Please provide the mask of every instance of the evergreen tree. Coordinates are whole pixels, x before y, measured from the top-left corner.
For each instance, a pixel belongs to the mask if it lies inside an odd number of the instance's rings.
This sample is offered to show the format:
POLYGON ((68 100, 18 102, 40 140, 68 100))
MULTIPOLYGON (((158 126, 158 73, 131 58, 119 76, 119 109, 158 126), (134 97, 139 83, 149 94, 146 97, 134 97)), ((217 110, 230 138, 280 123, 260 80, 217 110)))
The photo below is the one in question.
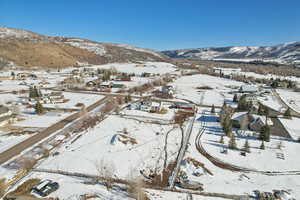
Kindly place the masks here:
POLYGON ((248 111, 251 106, 251 104, 246 101, 246 95, 243 95, 238 102, 238 110, 243 111, 248 111))
POLYGON ((264 109, 265 109, 263 105, 261 104, 259 104, 258 111, 258 115, 264 115, 264 109))
POLYGON ((227 109, 227 105, 225 101, 224 102, 222 106, 222 111, 226 112, 224 111, 227 109))
POLYGON ((238 97, 236 93, 233 98, 233 102, 238 102, 238 97))
POLYGON ((285 112, 284 115, 286 118, 291 119, 291 111, 289 107, 285 112))
POLYGON ((224 144, 224 139, 223 134, 220 139, 220 143, 223 144, 224 144))
POLYGON ((232 124, 230 120, 229 118, 228 120, 228 115, 225 119, 223 127, 224 131, 226 134, 226 136, 230 137, 232 134, 232 124))
POLYGON ((235 141, 235 137, 232 133, 229 143, 229 148, 232 149, 237 149, 236 140, 235 141))
POLYGON ((29 98, 34 98, 34 94, 33 89, 31 86, 29 89, 29 98))
POLYGON ((35 106, 35 112, 39 115, 44 113, 44 109, 42 105, 38 100, 35 106))
POLYGON ((260 149, 265 150, 265 147, 264 142, 263 140, 260 146, 260 149))
POLYGON ((276 88, 279 87, 279 82, 280 81, 276 80, 272 82, 271 85, 272 88, 276 88))
POLYGON ((211 108, 211 113, 215 113, 215 108, 214 103, 211 108))
POLYGON ((264 141, 269 142, 270 140, 270 127, 267 125, 266 125, 262 127, 260 131, 260 139, 264 141))
POLYGON ((244 145, 244 150, 249 153, 250 153, 250 148, 248 140, 247 139, 244 145))

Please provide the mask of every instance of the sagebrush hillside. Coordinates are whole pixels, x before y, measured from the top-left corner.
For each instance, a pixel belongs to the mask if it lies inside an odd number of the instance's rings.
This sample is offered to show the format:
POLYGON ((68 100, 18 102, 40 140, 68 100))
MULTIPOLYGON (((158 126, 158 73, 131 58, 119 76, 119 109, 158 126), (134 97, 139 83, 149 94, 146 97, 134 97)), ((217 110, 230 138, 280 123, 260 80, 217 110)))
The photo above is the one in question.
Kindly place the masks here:
POLYGON ((101 43, 84 39, 61 37, 51 37, 27 31, 9 28, 0 28, 0 58, 14 63, 15 65, 23 67, 62 67, 75 66, 89 64, 102 64, 114 62, 125 62, 148 61, 165 61, 169 59, 166 56, 151 50, 139 48, 121 44, 117 44, 101 43))

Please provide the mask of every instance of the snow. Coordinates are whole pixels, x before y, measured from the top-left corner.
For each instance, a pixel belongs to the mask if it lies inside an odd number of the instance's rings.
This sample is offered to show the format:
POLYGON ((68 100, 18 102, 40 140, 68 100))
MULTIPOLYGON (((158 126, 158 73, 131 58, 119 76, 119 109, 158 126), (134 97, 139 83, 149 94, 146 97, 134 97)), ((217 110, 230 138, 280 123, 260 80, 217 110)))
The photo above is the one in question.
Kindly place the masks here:
POLYGON ((152 50, 142 48, 131 46, 124 44, 112 44, 112 45, 125 48, 128 49, 137 51, 142 52, 148 53, 158 57, 162 58, 164 57, 160 54, 152 50))
POLYGON ((227 103, 234 104, 232 101, 233 97, 233 94, 228 94, 234 90, 230 89, 234 87, 236 88, 240 87, 243 83, 227 79, 223 79, 216 77, 207 75, 197 74, 198 75, 187 76, 183 76, 178 79, 173 83, 170 84, 174 86, 175 90, 175 97, 181 99, 187 99, 195 103, 205 105, 211 105, 222 106, 225 100, 227 103), (205 90, 197 89, 197 87, 201 87, 206 86, 213 88, 213 90, 205 90))
POLYGON ((93 52, 98 55, 103 56, 106 54, 106 50, 104 46, 105 45, 103 45, 99 43, 84 41, 76 39, 68 39, 68 41, 64 43, 71 45, 75 47, 77 47, 88 50, 89 51, 93 52))
POLYGON ((91 105, 99 100, 103 99, 105 97, 102 95, 93 94, 77 93, 67 92, 63 92, 64 98, 69 100, 68 101, 63 103, 51 104, 44 104, 42 105, 46 108, 51 108, 74 109, 78 110, 82 108, 80 107, 76 107, 76 104, 79 103, 83 103, 86 107, 90 105, 91 105))
POLYGON ((283 106, 273 94, 266 94, 262 96, 258 96, 257 98, 261 104, 262 104, 273 109, 274 110, 281 112, 285 109, 284 108, 283 106))
POLYGON ((176 70, 176 66, 172 64, 163 62, 146 62, 141 65, 128 63, 117 63, 102 65, 94 66, 90 68, 94 68, 107 69, 115 68, 117 71, 127 73, 135 73, 136 75, 140 75, 145 72, 155 74, 164 74, 173 72, 176 70))
MULTIPOLYGON (((224 134, 220 127, 219 123, 215 121, 215 117, 209 114, 209 109, 200 109, 201 114, 204 110, 207 113, 204 118, 199 114, 192 133, 190 143, 194 144, 199 131, 203 124, 199 119, 206 121, 206 130, 202 137, 201 142, 208 153, 221 160, 238 166, 263 170, 278 171, 285 171, 299 170, 299 160, 296 152, 298 152, 300 147, 299 144, 290 141, 283 138, 273 137, 272 138, 270 143, 265 143, 266 150, 262 151, 258 148, 261 142, 255 139, 249 138, 249 143, 251 147, 251 153, 246 155, 246 157, 239 155, 239 151, 229 150, 228 155, 223 154, 219 152, 223 147, 223 145, 219 143, 220 136, 224 134), (285 160, 277 159, 275 154, 278 152, 284 153, 285 160), (276 147, 281 140, 283 143, 283 150, 278 150, 276 147)), ((253 190, 257 190, 270 192, 274 189, 281 189, 289 191, 293 194, 295 198, 300 197, 300 184, 298 175, 286 175, 270 176, 259 173, 251 172, 247 173, 239 172, 234 172, 217 167, 199 153, 195 147, 195 145, 190 145, 185 157, 191 157, 203 163, 205 167, 211 171, 214 175, 205 174, 199 177, 194 176, 191 171, 187 174, 190 180, 198 181, 204 184, 204 190, 207 192, 212 192, 230 194, 251 194, 253 190), (244 177, 245 174, 249 179, 244 177)), ((243 147, 245 139, 241 138, 237 138, 237 143, 238 147, 243 147)), ((228 140, 225 136, 225 144, 228 144, 228 140)))
POLYGON ((280 118, 279 119, 284 126, 287 130, 294 140, 298 140, 300 137, 300 125, 299 127, 300 122, 300 118, 298 118, 292 117, 292 119, 280 118))
POLYGON ((282 89, 278 89, 275 91, 277 91, 281 98, 286 104, 297 112, 300 112, 300 94, 299 92, 295 92, 290 90, 282 89))
MULTIPOLYGON (((164 126, 152 124, 141 123, 135 120, 126 119, 115 116, 110 116, 87 133, 84 133, 75 143, 66 145, 59 150, 59 155, 50 157, 41 164, 39 168, 46 169, 58 169, 71 172, 78 172, 92 174, 97 174, 95 163, 103 160, 107 163, 112 163, 113 166, 117 166, 115 173, 116 177, 124 178, 126 179, 133 169, 143 168, 156 162, 163 150, 165 134, 172 129, 172 126, 164 126), (136 139, 138 143, 137 145, 111 145, 111 139, 116 134, 122 133, 122 132, 126 128, 129 136, 136 139)), ((177 149, 180 142, 177 140, 181 137, 170 137, 168 144, 168 150, 174 153, 177 149)), ((171 132, 173 136, 179 133, 178 128, 171 132)), ((132 173, 137 173, 138 176, 139 174, 137 169, 132 173)))
POLYGON ((21 142, 32 136, 32 134, 28 134, 16 135, 10 134, 6 132, 2 133, 0 133, 0 152, 2 152, 21 142))
POLYGON ((61 199, 78 200, 81 195, 97 195, 100 199, 107 200, 134 200, 129 197, 127 193, 117 188, 109 191, 102 185, 98 184, 95 185, 91 184, 86 184, 84 183, 91 180, 86 179, 67 176, 56 174, 51 174, 39 172, 33 172, 21 182, 24 182, 29 179, 38 178, 42 180, 51 180, 57 182, 59 185, 59 189, 53 192, 47 197, 51 197, 55 198, 58 197, 61 199))
POLYGON ((32 113, 24 114, 20 115, 26 119, 18 122, 14 124, 14 126, 23 127, 39 127, 41 128, 50 126, 55 123, 63 119, 72 114, 74 113, 70 112, 66 113, 60 112, 48 112, 42 115, 38 115, 34 113, 33 109, 32 108, 32 113))

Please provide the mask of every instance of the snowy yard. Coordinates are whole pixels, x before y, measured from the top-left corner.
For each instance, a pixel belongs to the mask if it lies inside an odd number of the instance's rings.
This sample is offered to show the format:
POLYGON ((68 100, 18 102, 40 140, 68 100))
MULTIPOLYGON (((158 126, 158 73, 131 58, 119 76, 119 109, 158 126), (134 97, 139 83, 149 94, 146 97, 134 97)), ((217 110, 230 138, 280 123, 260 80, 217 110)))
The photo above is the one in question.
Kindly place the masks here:
POLYGON ((76 107, 76 104, 81 103, 83 103, 86 107, 91 105, 96 102, 104 98, 104 96, 103 95, 91 94, 77 93, 67 92, 63 92, 64 98, 69 100, 68 101, 64 103, 50 104, 43 104, 44 107, 49 108, 53 108, 72 109, 76 109, 78 110, 82 107, 76 107))
MULTIPOLYGON (((283 189, 291 192, 295 198, 300 197, 300 183, 298 175, 280 176, 269 176, 258 173, 252 173, 234 172, 217 167, 206 158, 200 154, 194 145, 191 145, 185 157, 191 157, 203 163, 205 167, 211 171, 213 175, 206 173, 199 177, 192 175, 196 168, 189 166, 182 166, 182 170, 186 171, 190 180, 197 181, 204 184, 204 190, 207 192, 213 192, 229 194, 251 194, 255 190, 266 191, 270 192, 274 189, 283 189)), ((238 151, 229 150, 228 155, 223 155, 220 151, 223 146, 219 143, 220 137, 223 133, 219 128, 220 128, 217 122, 215 122, 214 117, 210 118, 205 118, 207 129, 201 140, 204 147, 210 154, 226 162, 249 168, 260 168, 263 170, 276 170, 280 171, 289 170, 300 170, 299 160, 296 152, 299 151, 300 145, 292 142, 283 142, 284 147, 282 151, 285 156, 285 160, 276 159, 277 148, 273 147, 280 141, 279 138, 273 138, 271 144, 265 143, 267 149, 262 152, 256 147, 261 143, 253 140, 249 140, 252 152, 245 157, 241 156, 238 151)), ((189 143, 194 144, 200 128, 202 127, 199 118, 202 119, 200 114, 196 123, 195 121, 193 132, 189 143)), ((240 139, 237 141, 238 147, 242 147, 244 143, 244 139, 240 139)))
POLYGON ((48 169, 58 169, 71 172, 78 172, 90 174, 96 174, 96 163, 102 161, 114 167, 115 169, 115 176, 121 178, 128 178, 129 173, 139 174, 138 169, 144 169, 148 167, 153 167, 157 161, 161 162, 162 160, 165 134, 169 131, 172 131, 168 140, 169 159, 174 158, 180 143, 180 133, 179 129, 172 130, 172 126, 167 125, 163 126, 159 125, 141 123, 134 120, 124 119, 117 116, 110 116, 93 129, 82 135, 77 141, 72 144, 67 144, 60 149, 59 150, 59 155, 50 157, 38 167, 48 169), (118 140, 119 137, 115 134, 123 134, 125 128, 128 133, 126 136, 133 138, 137 141, 137 144, 124 144, 118 140))

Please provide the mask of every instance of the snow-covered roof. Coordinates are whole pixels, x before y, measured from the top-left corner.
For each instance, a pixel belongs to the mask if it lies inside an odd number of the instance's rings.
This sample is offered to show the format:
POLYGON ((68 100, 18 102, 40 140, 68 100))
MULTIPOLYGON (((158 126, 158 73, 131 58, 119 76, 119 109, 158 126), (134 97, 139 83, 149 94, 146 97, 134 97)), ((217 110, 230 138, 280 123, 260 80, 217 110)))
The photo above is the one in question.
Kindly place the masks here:
POLYGON ((257 92, 258 90, 258 88, 254 85, 243 85, 240 87, 240 91, 245 92, 257 92))
POLYGON ((239 121, 242 120, 245 115, 247 115, 248 112, 237 112, 233 114, 231 118, 233 120, 239 121))
MULTIPOLYGON (((264 116, 252 114, 253 120, 254 118, 253 122, 258 121, 256 120, 261 120, 265 125, 266 117, 264 116)), ((272 126, 273 124, 272 120, 269 118, 267 120, 268 125, 272 126)))

